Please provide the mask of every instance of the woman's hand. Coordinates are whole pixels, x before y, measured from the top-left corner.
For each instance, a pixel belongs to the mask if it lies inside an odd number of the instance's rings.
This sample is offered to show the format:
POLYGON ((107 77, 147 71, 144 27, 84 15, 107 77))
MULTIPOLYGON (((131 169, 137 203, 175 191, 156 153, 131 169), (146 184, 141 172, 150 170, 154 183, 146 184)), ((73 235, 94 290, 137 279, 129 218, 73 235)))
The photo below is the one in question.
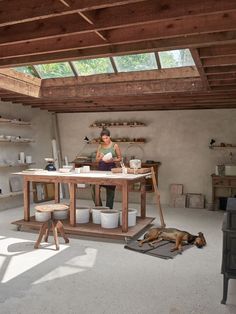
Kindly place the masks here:
POLYGON ((114 161, 112 157, 111 159, 103 161, 106 163, 112 163, 114 161))

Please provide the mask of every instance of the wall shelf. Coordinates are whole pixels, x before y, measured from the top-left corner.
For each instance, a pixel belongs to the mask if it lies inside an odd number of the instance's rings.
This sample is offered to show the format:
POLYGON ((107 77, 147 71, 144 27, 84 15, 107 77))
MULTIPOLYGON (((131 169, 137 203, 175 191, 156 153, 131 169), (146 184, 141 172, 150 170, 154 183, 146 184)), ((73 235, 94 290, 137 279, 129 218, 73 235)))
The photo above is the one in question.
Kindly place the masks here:
MULTIPOLYGON (((124 141, 116 139, 112 139, 113 142, 119 144, 119 143, 132 144, 142 144, 146 143, 146 140, 145 139, 139 140, 138 139, 134 141, 124 141)), ((97 144, 97 145, 101 144, 100 140, 96 139, 92 139, 88 144, 97 144)))
POLYGON ((208 147, 211 149, 235 149, 236 147, 236 145, 228 146, 213 145, 208 147))
POLYGON ((14 119, 0 118, 0 123, 7 123, 22 126, 20 125, 25 126, 31 126, 31 123, 27 121, 23 121, 18 119, 14 119))
POLYGON ((0 142, 9 143, 31 143, 35 141, 31 139, 22 138, 18 140, 16 139, 10 139, 2 138, 1 137, 0 142))
POLYGON ((115 128, 134 127, 146 127, 146 124, 142 122, 136 121, 126 121, 122 122, 118 121, 110 122, 105 122, 101 121, 99 122, 95 122, 89 126, 91 127, 89 128, 115 128))
POLYGON ((23 191, 18 191, 20 192, 12 192, 5 194, 0 194, 0 199, 2 199, 16 196, 23 195, 23 191))
POLYGON ((0 168, 17 167, 26 167, 34 164, 36 163, 27 163, 21 164, 15 163, 17 164, 3 164, 1 165, 0 163, 0 168))

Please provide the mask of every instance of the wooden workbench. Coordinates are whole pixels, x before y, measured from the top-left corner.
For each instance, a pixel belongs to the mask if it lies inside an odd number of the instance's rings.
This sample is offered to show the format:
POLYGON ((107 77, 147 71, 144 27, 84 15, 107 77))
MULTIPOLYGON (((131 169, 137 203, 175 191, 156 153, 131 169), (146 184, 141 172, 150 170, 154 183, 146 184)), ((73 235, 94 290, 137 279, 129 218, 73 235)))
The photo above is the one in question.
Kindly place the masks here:
POLYGON ((70 173, 66 174, 58 172, 39 171, 31 172, 26 171, 17 173, 16 174, 23 176, 24 188, 24 219, 13 223, 37 229, 40 224, 30 217, 30 182, 37 182, 54 183, 55 187, 55 202, 60 203, 60 193, 59 188, 61 183, 65 183, 69 185, 70 205, 70 216, 69 221, 66 225, 65 230, 74 233, 83 234, 82 229, 85 235, 89 235, 89 229, 91 229, 91 234, 99 234, 97 235, 111 234, 119 236, 121 232, 125 235, 131 236, 135 235, 128 229, 133 229, 136 235, 141 229, 144 229, 155 218, 146 218, 146 201, 145 178, 148 174, 129 174, 125 175, 121 174, 113 174, 109 171, 91 171, 87 173, 79 173, 81 174, 70 173), (113 185, 120 186, 122 191, 122 227, 119 227, 120 231, 116 231, 93 226, 93 224, 88 224, 85 229, 81 224, 76 224, 76 188, 78 183, 93 184, 96 186, 96 204, 99 204, 99 185, 113 185), (129 185, 136 183, 136 182, 140 182, 141 186, 140 193, 140 202, 141 216, 136 226, 131 228, 128 228, 128 203, 129 185))

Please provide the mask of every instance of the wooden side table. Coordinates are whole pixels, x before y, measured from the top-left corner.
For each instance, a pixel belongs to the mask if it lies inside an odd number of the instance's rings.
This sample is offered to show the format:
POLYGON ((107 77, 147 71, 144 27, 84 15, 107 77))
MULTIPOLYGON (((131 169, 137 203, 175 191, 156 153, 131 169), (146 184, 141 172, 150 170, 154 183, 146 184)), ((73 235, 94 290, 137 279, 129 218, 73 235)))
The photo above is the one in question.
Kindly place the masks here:
POLYGON ((38 238, 34 246, 35 249, 38 249, 44 235, 45 235, 44 240, 46 242, 48 241, 48 237, 51 228, 53 233, 56 250, 59 250, 59 245, 58 234, 58 230, 65 241, 65 243, 69 243, 69 239, 67 238, 65 233, 63 224, 60 220, 56 221, 53 218, 53 212, 56 211, 68 210, 69 206, 64 204, 44 204, 46 205, 41 205, 35 206, 35 209, 40 212, 50 212, 51 214, 51 218, 47 221, 43 223, 40 229, 38 238))

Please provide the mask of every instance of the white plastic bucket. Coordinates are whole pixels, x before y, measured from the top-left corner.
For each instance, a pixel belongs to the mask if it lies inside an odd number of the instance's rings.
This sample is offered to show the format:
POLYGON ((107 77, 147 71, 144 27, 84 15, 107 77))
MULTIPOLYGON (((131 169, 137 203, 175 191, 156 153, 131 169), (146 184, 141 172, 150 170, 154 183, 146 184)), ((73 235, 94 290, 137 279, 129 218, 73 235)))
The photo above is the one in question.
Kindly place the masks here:
MULTIPOLYGON (((136 225, 136 221, 137 211, 136 209, 129 209, 128 212, 128 227, 131 227, 136 225)), ((120 225, 122 225, 122 211, 120 211, 120 225)))
POLYGON ((92 208, 92 220, 94 224, 101 224, 101 211, 111 210, 107 207, 103 206, 96 206, 92 208))
POLYGON ((101 227, 104 228, 109 228, 107 229, 113 228, 117 228, 118 226, 119 216, 119 212, 115 210, 110 210, 106 211, 101 211, 101 227))
POLYGON ((90 212, 90 208, 88 207, 77 207, 76 210, 76 223, 88 223, 89 221, 90 212))
POLYGON ((57 220, 63 220, 68 219, 68 210, 66 209, 64 210, 55 210, 53 213, 53 218, 57 220))
POLYGON ((36 211, 35 214, 35 220, 39 222, 44 222, 48 221, 51 217, 51 212, 44 212, 36 211))

